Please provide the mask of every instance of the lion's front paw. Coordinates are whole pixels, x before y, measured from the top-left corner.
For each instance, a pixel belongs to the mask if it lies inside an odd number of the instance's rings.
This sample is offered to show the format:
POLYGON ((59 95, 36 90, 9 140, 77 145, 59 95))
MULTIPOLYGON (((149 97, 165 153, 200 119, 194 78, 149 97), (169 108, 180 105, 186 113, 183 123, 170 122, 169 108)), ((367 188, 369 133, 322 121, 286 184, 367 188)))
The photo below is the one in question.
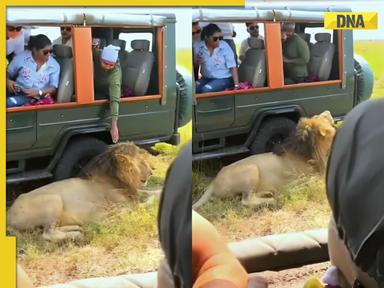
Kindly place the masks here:
POLYGON ((265 207, 275 206, 277 203, 277 201, 273 198, 271 197, 267 198, 255 197, 249 201, 242 200, 242 204, 243 204, 250 207, 255 209, 259 209, 265 207))

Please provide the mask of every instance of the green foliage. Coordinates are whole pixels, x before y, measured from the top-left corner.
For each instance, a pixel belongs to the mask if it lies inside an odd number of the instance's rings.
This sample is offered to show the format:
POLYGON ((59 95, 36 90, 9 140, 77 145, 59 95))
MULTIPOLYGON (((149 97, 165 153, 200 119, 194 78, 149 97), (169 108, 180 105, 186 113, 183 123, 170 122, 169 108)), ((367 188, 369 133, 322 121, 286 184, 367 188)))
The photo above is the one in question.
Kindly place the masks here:
POLYGON ((373 91, 372 98, 384 97, 384 57, 382 56, 382 52, 384 49, 384 41, 360 41, 354 43, 354 52, 357 54, 362 56, 369 64, 373 71, 374 75, 374 86, 373 91))

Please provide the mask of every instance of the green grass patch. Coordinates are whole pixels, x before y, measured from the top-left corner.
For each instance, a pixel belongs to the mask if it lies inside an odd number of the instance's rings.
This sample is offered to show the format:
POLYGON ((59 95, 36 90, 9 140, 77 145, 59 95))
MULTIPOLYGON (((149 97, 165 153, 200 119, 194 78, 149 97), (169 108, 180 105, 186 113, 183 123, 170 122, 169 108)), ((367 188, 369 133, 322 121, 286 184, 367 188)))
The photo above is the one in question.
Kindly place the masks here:
MULTIPOLYGON (((273 207, 266 207, 259 209, 250 208, 241 204, 241 195, 237 195, 227 199, 223 199, 213 198, 197 210, 200 214, 213 223, 227 241, 236 241, 253 237, 258 237, 278 233, 293 232, 311 229, 326 227, 329 220, 329 215, 330 211, 326 196, 325 190, 324 181, 319 175, 314 176, 299 177, 294 181, 280 190, 276 195, 277 205, 273 207)), ((219 161, 203 161, 205 162, 196 163, 193 168, 193 198, 194 202, 199 199, 222 165, 219 161)))
POLYGON ((103 221, 91 223, 85 227, 85 237, 90 245, 95 246, 103 247, 108 250, 110 250, 119 245, 123 244, 132 249, 141 249, 146 247, 148 240, 157 238, 157 222, 154 220, 157 219, 158 202, 149 205, 144 203, 136 205, 133 209, 128 207, 116 207, 110 211, 103 221), (129 239, 126 238, 127 235, 134 235, 136 236, 129 239))
POLYGON ((371 98, 377 98, 384 97, 384 58, 383 54, 384 48, 384 41, 358 41, 354 43, 354 53, 355 53, 363 57, 369 64, 373 71, 374 75, 374 84, 373 93, 371 98))

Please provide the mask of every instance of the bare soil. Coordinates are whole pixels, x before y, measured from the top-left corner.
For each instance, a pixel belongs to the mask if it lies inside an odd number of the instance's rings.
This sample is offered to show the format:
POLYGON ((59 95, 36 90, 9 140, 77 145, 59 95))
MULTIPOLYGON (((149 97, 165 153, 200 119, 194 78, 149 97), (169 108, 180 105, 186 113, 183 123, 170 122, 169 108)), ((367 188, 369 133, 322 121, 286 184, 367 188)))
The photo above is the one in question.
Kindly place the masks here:
POLYGON ((330 266, 330 262, 326 262, 322 263, 303 266, 303 267, 285 270, 276 272, 274 271, 266 271, 261 273, 257 273, 258 276, 262 276, 267 280, 269 288, 303 288, 305 283, 311 278, 316 278, 320 280, 320 282, 325 272, 330 266))

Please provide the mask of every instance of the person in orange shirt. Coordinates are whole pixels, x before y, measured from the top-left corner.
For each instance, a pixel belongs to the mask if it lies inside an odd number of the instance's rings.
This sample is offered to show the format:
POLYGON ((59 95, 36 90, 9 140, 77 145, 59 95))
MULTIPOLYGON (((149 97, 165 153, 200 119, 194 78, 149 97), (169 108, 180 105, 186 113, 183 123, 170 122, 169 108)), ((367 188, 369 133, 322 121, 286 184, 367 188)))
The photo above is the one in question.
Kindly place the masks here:
POLYGON ((192 276, 194 283, 192 288, 208 288, 212 287, 231 288, 244 288, 248 287, 248 274, 232 252, 229 249, 217 231, 211 223, 194 211, 192 213, 192 276))

